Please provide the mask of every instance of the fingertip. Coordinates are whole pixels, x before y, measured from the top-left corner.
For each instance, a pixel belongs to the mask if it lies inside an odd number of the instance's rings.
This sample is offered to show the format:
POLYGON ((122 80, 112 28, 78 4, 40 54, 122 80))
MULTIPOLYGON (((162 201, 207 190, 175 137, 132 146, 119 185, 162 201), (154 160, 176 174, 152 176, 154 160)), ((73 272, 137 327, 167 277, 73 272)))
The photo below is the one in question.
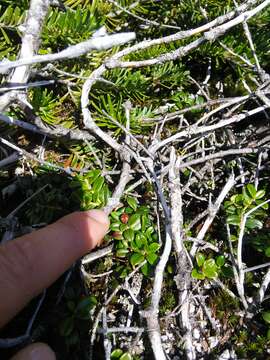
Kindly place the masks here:
POLYGON ((94 239, 96 241, 96 245, 94 246, 99 246, 102 242, 104 237, 109 229, 110 223, 108 216, 103 211, 99 210, 90 210, 85 212, 85 216, 86 214, 90 219, 95 221, 97 224, 95 227, 90 224, 89 228, 90 232, 94 233, 90 238, 94 239), (94 232, 93 230, 95 230, 95 233, 94 232))
POLYGON ((105 212, 101 210, 87 210, 89 211, 85 211, 84 213, 91 218, 105 226, 106 226, 106 232, 108 231, 110 223, 109 219, 105 212))
POLYGON ((47 344, 43 343, 35 343, 26 347, 10 359, 13 360, 56 360, 56 357, 54 352, 53 351, 47 344))
POLYGON ((58 221, 66 226, 70 229, 73 234, 72 238, 77 239, 77 250, 79 251, 80 257, 94 248, 98 245, 100 245, 103 239, 109 228, 109 220, 107 215, 101 210, 89 210, 87 211, 76 212, 66 216, 62 218, 58 221))

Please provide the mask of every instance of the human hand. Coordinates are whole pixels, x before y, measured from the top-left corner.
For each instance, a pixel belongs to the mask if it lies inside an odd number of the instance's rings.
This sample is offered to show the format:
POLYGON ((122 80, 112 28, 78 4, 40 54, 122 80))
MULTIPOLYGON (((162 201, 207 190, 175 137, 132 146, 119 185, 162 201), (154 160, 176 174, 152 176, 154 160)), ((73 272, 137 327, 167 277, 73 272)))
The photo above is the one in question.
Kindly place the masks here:
MULTIPOLYGON (((109 221, 106 215, 102 211, 96 210, 92 210, 84 212, 76 212, 66 216, 54 223, 42 229, 9 242, 0 246, 0 328, 3 326, 25 306, 34 297, 41 293, 43 289, 47 288, 79 258, 88 252, 101 242, 109 227, 109 221)), ((51 349, 45 344, 33 344, 24 349, 12 358, 14 360, 37 360, 48 360, 55 359, 55 356, 51 349)))

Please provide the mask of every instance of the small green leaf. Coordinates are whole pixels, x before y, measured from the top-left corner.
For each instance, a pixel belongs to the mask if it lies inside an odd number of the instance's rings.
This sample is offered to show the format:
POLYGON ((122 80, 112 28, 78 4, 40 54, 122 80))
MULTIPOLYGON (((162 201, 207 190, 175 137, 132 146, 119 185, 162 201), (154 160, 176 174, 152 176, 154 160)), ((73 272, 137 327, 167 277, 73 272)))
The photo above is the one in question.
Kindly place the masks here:
POLYGON ((240 224, 241 219, 239 215, 231 215, 227 217, 227 223, 232 225, 236 225, 236 226, 240 224))
POLYGON ((169 274, 173 274, 174 270, 173 271, 173 267, 170 263, 167 267, 167 271, 169 274))
POLYGON ((141 229, 141 222, 140 215, 138 214, 135 214, 131 215, 129 219, 128 224, 134 231, 137 231, 141 229))
POLYGON ((210 278, 214 278, 217 277, 217 266, 214 259, 211 258, 211 259, 206 260, 203 265, 202 271, 206 277, 210 278))
POLYGON ((146 214, 142 214, 141 219, 141 229, 144 233, 145 232, 149 222, 148 218, 146 214))
POLYGON ((205 261, 205 256, 201 253, 197 253, 196 256, 196 260, 197 264, 199 267, 203 266, 203 264, 205 261))
POLYGON ((154 253, 151 253, 147 255, 146 258, 148 262, 152 265, 154 265, 154 264, 158 258, 158 255, 154 253))
POLYGON ((148 252, 154 253, 160 248, 160 244, 155 242, 156 243, 151 243, 147 249, 148 252))
POLYGON ((248 218, 246 222, 246 227, 249 229, 261 228, 263 227, 263 223, 260 220, 252 218, 248 218))
POLYGON ((217 257, 216 260, 216 264, 220 267, 222 267, 225 263, 225 257, 222 255, 221 255, 217 257))
POLYGON ((151 269, 151 265, 150 267, 149 263, 144 264, 141 268, 141 271, 144 275, 148 277, 150 275, 151 269))
POLYGON ((263 318, 266 323, 270 324, 270 312, 263 312, 262 315, 263 318))
POLYGON ((120 358, 119 357, 123 354, 123 351, 120 349, 115 349, 111 354, 111 360, 115 360, 120 358))
POLYGON ((128 353, 124 353, 120 358, 119 360, 132 360, 132 356, 128 353))
POLYGON ((113 211, 113 213, 112 211, 110 215, 111 217, 111 218, 117 221, 119 220, 119 214, 117 212, 113 211))
POLYGON ((256 199, 260 199, 264 197, 265 195, 265 191, 263 190, 258 190, 256 193, 255 197, 256 199))
POLYGON ((126 257, 129 252, 129 250, 127 249, 119 249, 118 251, 117 249, 116 256, 119 257, 126 257))
POLYGON ((270 247, 267 247, 265 251, 265 255, 268 257, 270 257, 270 247))
POLYGON ((248 184, 247 187, 247 189, 249 193, 253 199, 256 198, 256 189, 254 185, 252 184, 248 184))
POLYGON ((129 241, 130 241, 130 242, 134 240, 134 235, 135 237, 134 230, 132 228, 128 228, 130 229, 125 230, 123 234, 124 238, 129 241))
POLYGON ((145 232, 146 237, 149 239, 151 239, 151 236, 154 231, 154 227, 152 226, 151 226, 147 228, 145 232))
POLYGON ((130 261, 131 265, 134 266, 135 266, 143 262, 144 261, 144 257, 143 255, 138 253, 135 253, 131 256, 130 261))
POLYGON ((194 269, 193 269, 191 274, 194 279, 202 280, 205 279, 205 275, 197 270, 195 267, 194 269))
POLYGON ((137 200, 133 197, 127 197, 127 202, 130 207, 135 211, 136 211, 138 205, 137 200))
POLYGON ((119 231, 120 227, 120 223, 118 222, 113 222, 115 223, 111 223, 110 228, 111 231, 119 231))
POLYGON ((93 184, 93 192, 95 192, 96 193, 100 191, 104 183, 104 178, 102 177, 98 177, 93 184))
POLYGON ((236 235, 232 235, 231 234, 230 239, 232 242, 239 240, 238 239, 236 235))

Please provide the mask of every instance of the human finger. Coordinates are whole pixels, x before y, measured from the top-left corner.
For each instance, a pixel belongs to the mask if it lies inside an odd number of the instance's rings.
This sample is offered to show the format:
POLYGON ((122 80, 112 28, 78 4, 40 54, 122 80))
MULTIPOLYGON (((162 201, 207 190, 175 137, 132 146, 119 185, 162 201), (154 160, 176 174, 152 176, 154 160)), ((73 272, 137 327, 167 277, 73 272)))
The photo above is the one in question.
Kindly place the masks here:
POLYGON ((49 346, 43 343, 35 343, 26 347, 22 350, 17 353, 16 355, 11 358, 11 360, 56 360, 56 358, 55 354, 49 346))
POLYGON ((108 230, 109 224, 108 217, 102 211, 96 210, 73 213, 62 218, 56 222, 42 229, 11 241, 0 246, 0 327, 6 323, 28 303, 32 298, 40 293, 52 283, 79 258, 99 244, 108 230))

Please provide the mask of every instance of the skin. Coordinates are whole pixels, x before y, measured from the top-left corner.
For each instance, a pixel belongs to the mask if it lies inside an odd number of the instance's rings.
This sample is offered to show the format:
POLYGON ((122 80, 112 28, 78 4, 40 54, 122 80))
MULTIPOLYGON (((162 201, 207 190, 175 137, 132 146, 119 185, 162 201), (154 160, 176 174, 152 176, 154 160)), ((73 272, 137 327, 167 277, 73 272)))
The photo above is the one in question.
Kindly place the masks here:
MULTIPOLYGON (((34 297, 41 293, 43 289, 48 287, 61 275, 78 259, 96 246, 100 244, 109 227, 109 222, 108 218, 102 211, 96 210, 73 213, 62 218, 55 223, 35 232, 6 243, 0 246, 0 327, 2 327, 9 321, 34 297)), ((54 360, 55 356, 52 350, 45 344, 40 344, 36 343, 29 346, 16 355, 11 359, 20 360, 28 360, 32 359, 47 360, 54 360)))

